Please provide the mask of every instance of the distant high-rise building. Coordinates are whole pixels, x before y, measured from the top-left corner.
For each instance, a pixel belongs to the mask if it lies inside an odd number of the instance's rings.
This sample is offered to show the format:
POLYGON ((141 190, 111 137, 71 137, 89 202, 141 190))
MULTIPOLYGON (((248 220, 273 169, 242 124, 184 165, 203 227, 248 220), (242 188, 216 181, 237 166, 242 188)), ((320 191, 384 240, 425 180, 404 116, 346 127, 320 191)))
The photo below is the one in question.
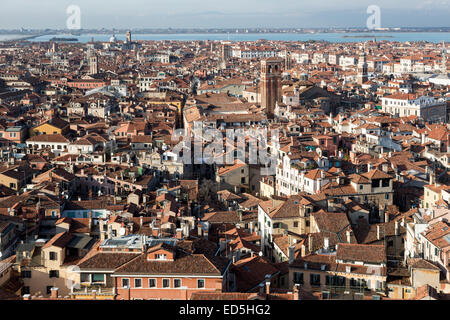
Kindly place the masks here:
POLYGON ((126 41, 127 43, 131 43, 132 42, 131 35, 131 31, 128 31, 126 34, 126 41))
POLYGON ((281 74, 283 62, 281 58, 277 57, 273 57, 261 61, 261 105, 265 110, 268 117, 271 118, 273 117, 275 106, 277 102, 281 102, 282 95, 281 92, 281 74))
POLYGON ((89 72, 91 75, 99 73, 98 72, 98 59, 96 55, 94 54, 89 57, 89 68, 90 72, 89 72))

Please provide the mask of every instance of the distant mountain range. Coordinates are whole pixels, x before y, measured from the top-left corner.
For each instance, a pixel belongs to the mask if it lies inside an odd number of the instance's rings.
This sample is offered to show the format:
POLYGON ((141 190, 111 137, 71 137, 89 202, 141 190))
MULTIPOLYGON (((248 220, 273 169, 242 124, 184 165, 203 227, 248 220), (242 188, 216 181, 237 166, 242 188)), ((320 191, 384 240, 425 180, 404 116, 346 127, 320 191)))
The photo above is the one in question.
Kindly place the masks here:
MULTIPOLYGON (((370 32, 374 33, 381 32, 450 32, 450 27, 420 27, 416 28, 406 27, 397 27, 381 28, 374 30, 370 30, 366 28, 360 28, 354 27, 356 28, 148 28, 130 29, 135 34, 181 34, 186 33, 190 34, 195 33, 213 33, 211 34, 220 33, 279 33, 333 33, 340 32, 344 33, 351 32, 370 32)), ((0 30, 0 34, 18 34, 22 35, 49 34, 71 34, 75 36, 78 35, 90 33, 97 34, 115 34, 126 33, 129 29, 107 29, 104 28, 100 29, 61 30, 51 29, 30 29, 0 30)))

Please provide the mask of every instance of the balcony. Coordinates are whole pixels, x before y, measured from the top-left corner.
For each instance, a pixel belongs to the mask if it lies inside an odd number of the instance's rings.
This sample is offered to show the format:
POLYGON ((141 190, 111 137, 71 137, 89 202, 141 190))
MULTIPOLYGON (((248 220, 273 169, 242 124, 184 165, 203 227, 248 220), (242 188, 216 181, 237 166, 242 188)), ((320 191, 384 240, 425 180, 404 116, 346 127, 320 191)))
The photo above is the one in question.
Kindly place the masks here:
POLYGON ((111 287, 98 286, 94 285, 90 286, 82 286, 78 289, 73 289, 73 292, 71 293, 72 299, 89 300, 95 299, 100 300, 113 300, 115 296, 115 288, 111 287))
POLYGON ((365 285, 359 285, 361 286, 353 285, 322 285, 320 286, 311 286, 312 291, 318 292, 325 290, 329 292, 331 297, 335 297, 336 298, 340 296, 357 294, 361 294, 365 296, 370 296, 375 294, 383 296, 387 295, 383 288, 374 289, 370 289, 365 285))

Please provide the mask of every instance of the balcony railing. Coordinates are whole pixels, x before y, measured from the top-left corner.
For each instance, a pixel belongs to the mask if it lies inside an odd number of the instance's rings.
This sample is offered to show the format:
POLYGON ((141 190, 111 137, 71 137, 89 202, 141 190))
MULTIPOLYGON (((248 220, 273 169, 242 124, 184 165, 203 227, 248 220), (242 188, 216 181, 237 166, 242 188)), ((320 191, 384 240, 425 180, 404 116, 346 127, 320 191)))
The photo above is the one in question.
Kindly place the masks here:
POLYGON ((81 286, 81 288, 77 289, 73 289, 72 295, 79 296, 85 296, 87 295, 92 296, 93 294, 94 289, 97 296, 106 295, 115 295, 115 288, 111 287, 97 286, 81 286))
POLYGON ((383 288, 371 289, 369 288, 365 285, 357 286, 359 285, 348 285, 344 286, 336 285, 322 285, 320 286, 311 286, 311 288, 315 291, 321 291, 325 290, 328 291, 333 294, 341 294, 345 292, 354 293, 374 294, 378 294, 385 295, 386 293, 384 289, 383 288))

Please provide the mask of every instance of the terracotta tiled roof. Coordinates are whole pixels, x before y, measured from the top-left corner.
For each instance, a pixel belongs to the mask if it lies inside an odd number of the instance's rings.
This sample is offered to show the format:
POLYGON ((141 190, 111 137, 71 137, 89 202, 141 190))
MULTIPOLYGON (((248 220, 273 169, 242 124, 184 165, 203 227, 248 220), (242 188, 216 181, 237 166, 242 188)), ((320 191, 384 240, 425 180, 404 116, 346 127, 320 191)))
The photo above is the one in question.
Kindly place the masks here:
POLYGON ((37 135, 27 139, 27 142, 42 142, 61 143, 67 143, 69 142, 63 135, 59 134, 46 134, 42 135, 37 135))
POLYGON ((81 261, 78 265, 81 269, 110 270, 116 269, 125 263, 135 258, 141 254, 139 253, 127 253, 105 252, 98 252, 86 260, 81 261))
POLYGON ((340 243, 337 248, 336 259, 346 260, 353 261, 361 261, 371 263, 386 263, 386 251, 384 245, 374 245, 354 244, 350 244, 340 243))
POLYGON ((216 265, 203 254, 187 254, 178 249, 175 260, 171 261, 148 261, 146 254, 142 254, 117 269, 115 274, 175 274, 198 275, 208 275, 221 276, 222 272, 216 265))
POLYGON ((236 287, 237 291, 242 292, 247 292, 250 290, 255 289, 256 286, 265 280, 265 275, 273 275, 280 271, 273 265, 264 257, 260 257, 259 255, 255 255, 255 256, 244 259, 242 259, 231 265, 229 271, 235 274, 236 280, 236 287))
POLYGON ((372 180, 373 179, 386 179, 391 178, 393 177, 389 175, 382 171, 377 169, 374 169, 369 172, 363 174, 361 175, 367 178, 372 180))
POLYGON ((57 234, 52 238, 41 248, 43 249, 47 248, 51 246, 55 246, 61 248, 65 248, 65 247, 69 242, 72 238, 72 237, 73 236, 66 232, 61 233, 57 234))

